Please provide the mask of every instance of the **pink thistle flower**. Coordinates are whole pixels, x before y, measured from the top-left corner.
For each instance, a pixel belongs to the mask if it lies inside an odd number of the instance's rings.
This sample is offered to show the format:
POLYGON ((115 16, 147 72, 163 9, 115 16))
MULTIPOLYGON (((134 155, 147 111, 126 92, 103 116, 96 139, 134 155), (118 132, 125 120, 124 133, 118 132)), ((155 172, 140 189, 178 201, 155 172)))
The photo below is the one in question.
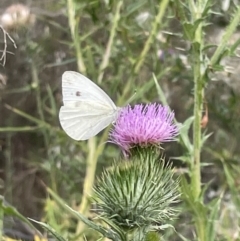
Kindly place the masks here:
POLYGON ((174 117, 174 112, 170 112, 169 107, 165 107, 157 103, 152 104, 145 104, 147 105, 139 104, 133 107, 129 106, 122 108, 116 121, 113 128, 110 133, 110 141, 120 146, 125 154, 129 153, 130 149, 138 146, 145 147, 151 145, 155 145, 159 146, 163 142, 172 141, 179 131, 179 129, 176 124, 173 123, 174 117))

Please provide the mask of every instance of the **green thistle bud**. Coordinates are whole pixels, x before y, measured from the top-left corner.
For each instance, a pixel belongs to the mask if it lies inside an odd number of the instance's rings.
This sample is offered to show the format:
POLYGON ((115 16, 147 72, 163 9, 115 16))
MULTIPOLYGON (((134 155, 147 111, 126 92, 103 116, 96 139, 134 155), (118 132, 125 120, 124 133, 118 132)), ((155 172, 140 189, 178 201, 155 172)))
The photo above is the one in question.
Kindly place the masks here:
POLYGON ((178 181, 173 181, 173 172, 170 165, 166 165, 163 159, 159 160, 156 156, 150 155, 144 155, 139 159, 135 158, 131 161, 124 161, 119 164, 115 164, 113 168, 105 170, 94 189, 95 193, 94 199, 97 204, 97 208, 95 211, 105 218, 109 219, 117 226, 126 230, 130 230, 138 228, 151 227, 156 227, 156 224, 166 224, 171 219, 177 216, 177 210, 171 205, 178 201, 179 194, 178 191, 178 181))

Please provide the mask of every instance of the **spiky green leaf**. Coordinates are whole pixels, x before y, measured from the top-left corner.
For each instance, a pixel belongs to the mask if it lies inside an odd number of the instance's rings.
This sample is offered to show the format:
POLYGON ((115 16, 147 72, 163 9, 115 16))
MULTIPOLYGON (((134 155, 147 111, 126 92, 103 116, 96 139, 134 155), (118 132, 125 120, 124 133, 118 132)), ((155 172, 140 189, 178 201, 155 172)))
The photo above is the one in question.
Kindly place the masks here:
POLYGON ((31 218, 28 219, 38 224, 47 231, 51 233, 58 241, 68 241, 65 239, 50 226, 49 225, 42 222, 37 221, 33 219, 29 219, 31 218))

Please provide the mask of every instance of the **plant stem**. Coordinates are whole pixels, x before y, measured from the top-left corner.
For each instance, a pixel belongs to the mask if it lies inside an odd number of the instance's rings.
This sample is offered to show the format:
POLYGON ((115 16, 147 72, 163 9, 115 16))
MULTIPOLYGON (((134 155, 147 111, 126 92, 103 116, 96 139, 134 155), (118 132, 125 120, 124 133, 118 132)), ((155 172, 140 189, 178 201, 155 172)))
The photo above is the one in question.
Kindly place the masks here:
MULTIPOLYGON (((35 64, 34 60, 32 60, 31 68, 32 76, 32 86, 34 89, 36 94, 37 110, 41 121, 45 122, 44 111, 43 113, 42 102, 40 86, 40 82, 38 76, 37 66, 35 64)), ((45 146, 48 147, 49 143, 49 136, 47 130, 43 128, 42 131, 45 143, 45 146)))
POLYGON ((139 57, 134 66, 132 75, 127 82, 121 97, 120 97, 118 101, 118 105, 121 105, 123 102, 125 97, 131 88, 134 79, 138 73, 143 64, 147 54, 150 49, 151 45, 155 38, 157 34, 158 29, 164 15, 169 2, 169 0, 164 0, 159 2, 158 13, 153 22, 152 23, 152 29, 147 40, 146 41, 144 45, 144 47, 139 57))
MULTIPOLYGON (((88 147, 89 153, 88 151, 87 165, 85 177, 84 182, 82 198, 81 203, 79 208, 79 212, 83 215, 86 215, 88 211, 89 207, 89 200, 88 202, 89 195, 91 195, 93 183, 94 183, 96 167, 98 158, 98 155, 96 155, 96 138, 92 138, 88 140, 88 147)), ((78 222, 77 228, 76 230, 76 234, 79 235, 83 232, 85 225, 83 222, 78 222)))
MULTIPOLYGON (((201 140, 201 132, 202 104, 204 93, 204 83, 203 74, 201 70, 203 62, 203 54, 202 50, 204 45, 202 24, 201 22, 196 30, 194 39, 192 45, 192 56, 193 64, 194 86, 194 113, 193 136, 193 146, 194 144, 193 156, 191 180, 192 190, 195 200, 199 198, 201 191, 201 178, 200 171, 201 173, 200 164, 201 140)), ((201 18, 202 5, 201 4, 202 0, 199 0, 198 5, 196 8, 196 12, 192 12, 192 16, 194 22, 201 18)))
MULTIPOLYGON (((204 93, 204 89, 202 87, 202 80, 200 76, 197 76, 198 69, 195 69, 194 74, 194 114, 193 135, 193 142, 194 148, 193 153, 192 174, 191 181, 192 179, 192 190, 194 194, 195 199, 196 201, 199 197, 201 190, 201 177, 200 162, 201 142, 201 130, 202 102, 204 93)), ((196 67, 198 63, 200 61, 196 61, 196 65, 194 66, 196 67)))
MULTIPOLYGON (((204 44, 203 27, 203 22, 200 22, 196 30, 194 37, 192 41, 192 52, 191 56, 193 64, 194 90, 194 112, 193 135, 193 159, 191 165, 191 186, 193 197, 196 202, 198 201, 201 193, 201 167, 200 163, 201 159, 201 128, 202 108, 204 92, 205 82, 204 76, 205 76, 204 54, 203 53, 204 44)), ((192 20, 194 24, 202 18, 203 7, 205 0, 200 0, 195 3, 191 0, 189 2, 191 10, 192 20)), ((206 224, 197 216, 195 216, 195 225, 199 241, 206 241, 206 224)))
POLYGON ((9 132, 6 136, 6 140, 7 148, 5 153, 6 159, 5 174, 5 187, 6 187, 5 191, 5 195, 6 199, 10 202, 12 202, 12 195, 13 187, 12 183, 13 175, 13 166, 12 149, 12 134, 10 133, 9 132))
POLYGON ((224 35, 223 36, 221 41, 213 55, 210 61, 210 65, 212 65, 216 64, 219 60, 222 54, 225 50, 229 40, 232 35, 236 29, 239 24, 240 20, 240 8, 238 5, 237 10, 231 22, 227 28, 224 35))
MULTIPOLYGON (((53 129, 55 127, 53 127, 47 123, 26 113, 20 110, 10 106, 8 104, 4 104, 4 107, 16 114, 30 121, 35 123, 40 127, 49 129, 53 129)), ((57 130, 56 128, 55 132, 57 130)))
MULTIPOLYGON (((83 190, 83 194, 80 206, 79 207, 79 212, 84 215, 87 213, 88 209, 88 195, 90 194, 94 179, 96 164, 97 158, 94 159, 94 154, 96 142, 95 138, 93 138, 88 141, 89 149, 89 153, 87 161, 87 167, 83 190)), ((81 50, 80 41, 78 30, 80 18, 76 16, 76 3, 72 0, 67 0, 68 14, 68 19, 72 38, 76 54, 77 61, 77 65, 78 69, 82 74, 86 74, 86 68, 83 59, 81 50)), ((79 222, 77 225, 76 232, 78 234, 82 232, 84 228, 83 224, 79 222)))
MULTIPOLYGON (((192 174, 191 180, 192 180, 192 190, 196 201, 199 197, 201 192, 200 158, 201 146, 201 129, 202 107, 204 95, 204 86, 206 69, 204 66, 204 56, 203 52, 204 42, 202 24, 201 22, 197 29, 195 34, 195 38, 193 42, 195 46, 193 44, 192 51, 193 66, 194 78, 194 113, 193 138, 194 149, 193 153, 192 174)), ((213 65, 217 63, 221 57, 222 53, 225 51, 228 41, 238 25, 240 20, 240 7, 238 7, 232 21, 228 27, 224 35, 220 44, 213 55, 209 64, 213 65)), ((193 21, 197 21, 197 20, 202 18, 203 5, 203 0, 199 0, 197 6, 193 7, 191 0, 192 10, 196 11, 192 13, 193 21)))
MULTIPOLYGON (((43 110, 40 85, 40 80, 39 80, 37 67, 33 59, 32 62, 31 68, 32 74, 32 87, 34 88, 36 95, 37 109, 41 122, 45 122, 44 110, 43 110)), ((57 193, 58 193, 57 188, 55 165, 55 164, 51 157, 47 154, 48 155, 48 159, 50 163, 51 169, 50 173, 51 185, 52 189, 57 193)), ((46 149, 48 149, 50 141, 50 139, 49 130, 46 128, 42 128, 40 129, 43 135, 46 149)))
MULTIPOLYGON (((85 179, 84 181, 83 194, 82 200, 79 208, 79 212, 84 215, 86 216, 87 213, 89 209, 89 203, 88 199, 92 192, 92 188, 94 183, 95 178, 95 174, 98 158, 102 153, 104 149, 105 145, 104 143, 106 142, 108 133, 108 127, 104 132, 99 142, 99 144, 96 148, 96 138, 92 138, 88 140, 89 153, 87 161, 87 167, 85 179)), ((77 235, 81 235, 84 230, 85 226, 86 225, 82 222, 78 222, 76 233, 77 235)))
POLYGON ((158 8, 158 13, 154 20, 152 24, 152 29, 147 40, 141 53, 135 65, 133 73, 137 74, 142 66, 142 65, 147 54, 157 34, 158 28, 161 22, 164 15, 169 2, 169 0, 161 0, 163 1, 158 1, 160 2, 158 8))
MULTIPOLYGON (((204 89, 205 75, 207 70, 204 66, 204 56, 202 50, 204 46, 204 41, 203 34, 202 23, 200 23, 195 34, 195 38, 193 42, 192 51, 192 57, 194 61, 193 67, 194 77, 194 113, 193 138, 194 149, 193 154, 193 159, 191 176, 191 180, 192 190, 196 202, 200 196, 201 190, 201 168, 200 163, 201 141, 201 120, 202 112, 201 114, 204 93, 204 89), (198 47, 195 43, 199 44, 198 47)), ((216 65, 221 58, 222 53, 226 50, 226 46, 231 36, 235 30, 239 23, 240 19, 240 7, 238 7, 237 11, 232 21, 228 27, 224 35, 220 44, 211 58, 210 65, 216 65)), ((198 236, 199 241, 205 241, 210 237, 206 237, 206 224, 204 220, 196 216, 195 219, 195 224, 198 236)), ((198 3, 195 14, 192 11, 193 19, 195 15, 194 22, 195 21, 203 17, 201 16, 202 6, 202 1, 204 0, 199 0, 198 3)))
MULTIPOLYGON (((2 238, 3 234, 2 236, 3 232, 3 223, 4 213, 3 208, 0 208, 0 240, 3 240, 3 236, 2 238)), ((3 203, 3 200, 2 201, 3 203)))
POLYGON ((0 126, 0 132, 24 132, 31 131, 35 131, 41 128, 41 126, 25 126, 21 127, 3 127, 1 128, 0 126))
POLYGON ((105 68, 108 66, 109 61, 114 38, 116 34, 117 30, 118 23, 120 19, 120 10, 123 3, 123 1, 119 1, 117 5, 115 15, 114 14, 113 22, 111 30, 109 39, 107 45, 105 53, 104 53, 102 62, 100 66, 100 72, 98 78, 98 84, 101 84, 105 68))
POLYGON ((78 70, 83 74, 86 74, 86 68, 84 63, 83 60, 81 48, 79 35, 78 31, 79 21, 80 19, 76 17, 76 2, 75 4, 74 0, 67 0, 68 14, 68 18, 71 34, 74 45, 74 46, 76 53, 78 70))
POLYGON ((197 216, 195 218, 195 224, 198 236, 198 240, 201 241, 205 241, 208 239, 205 239, 206 227, 204 222, 206 221, 201 218, 197 216))

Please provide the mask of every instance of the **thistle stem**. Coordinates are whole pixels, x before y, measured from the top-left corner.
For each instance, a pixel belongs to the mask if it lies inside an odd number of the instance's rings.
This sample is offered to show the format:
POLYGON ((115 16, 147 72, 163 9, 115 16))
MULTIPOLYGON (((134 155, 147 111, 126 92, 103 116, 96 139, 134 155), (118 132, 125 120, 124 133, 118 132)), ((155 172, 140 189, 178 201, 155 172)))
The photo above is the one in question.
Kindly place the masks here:
MULTIPOLYGON (((202 50, 204 45, 202 23, 200 23, 195 33, 195 37, 193 41, 192 52, 193 65, 194 85, 194 113, 193 136, 193 142, 194 148, 193 152, 192 173, 191 180, 192 190, 196 201, 199 198, 201 190, 200 158, 201 146, 201 130, 202 104, 204 93, 204 80, 202 70, 201 72, 203 61, 203 54, 202 50)), ((202 0, 199 0, 197 6, 195 6, 196 12, 192 13, 193 21, 196 21, 202 17, 202 0)))
POLYGON ((79 21, 80 21, 79 17, 76 16, 76 9, 77 7, 75 2, 73 1, 75 0, 67 0, 68 14, 68 18, 71 34, 72 39, 74 44, 74 46, 76 53, 78 70, 83 74, 87 73, 86 72, 86 68, 84 63, 83 60, 81 48, 79 35, 78 31, 79 21))
POLYGON ((105 68, 108 66, 112 48, 114 39, 116 35, 117 31, 118 24, 120 19, 120 13, 121 7, 123 3, 123 1, 119 1, 117 5, 115 15, 114 15, 112 27, 110 32, 110 36, 107 44, 105 53, 104 53, 102 62, 100 66, 100 72, 98 78, 98 83, 101 84, 104 73, 105 68))
MULTIPOLYGON (((192 190, 196 201, 199 197, 201 192, 201 177, 200 173, 201 169, 200 163, 201 141, 201 129, 202 107, 203 103, 204 95, 205 78, 207 70, 204 65, 204 55, 203 50, 204 46, 203 27, 203 23, 200 23, 195 33, 195 37, 192 43, 196 44, 192 49, 193 68, 194 78, 194 118, 195 116, 193 127, 193 142, 194 146, 192 168, 192 175, 191 180, 192 190)), ((236 12, 231 22, 227 28, 225 33, 218 47, 212 57, 210 61, 210 65, 215 65, 220 59, 223 53, 226 49, 227 44, 230 38, 236 29, 239 23, 240 19, 240 7, 238 7, 236 12)), ((192 12, 192 17, 194 22, 202 18, 202 13, 204 6, 204 0, 199 0, 196 5, 190 0, 191 9, 196 12, 192 12)))
POLYGON ((140 56, 137 61, 134 68, 134 72, 135 74, 138 73, 144 62, 144 60, 157 34, 158 28, 161 22, 164 15, 169 2, 169 0, 161 0, 163 1, 158 1, 160 2, 158 8, 158 13, 153 22, 152 23, 152 29, 141 53, 140 56))
MULTIPOLYGON (((194 199, 198 202, 201 192, 201 167, 200 163, 201 159, 201 127, 202 109, 204 93, 205 81, 205 73, 206 69, 204 63, 204 55, 203 51, 204 45, 203 26, 203 22, 200 22, 196 30, 194 37, 192 41, 192 55, 191 55, 193 63, 194 90, 194 112, 193 135, 193 160, 191 166, 191 186, 194 199)), ((190 5, 192 12, 192 20, 194 24, 201 19, 204 8, 204 0, 200 0, 195 3, 190 0, 190 5)), ((199 241, 206 241, 206 225, 203 220, 196 216, 195 219, 195 225, 198 235, 199 241)))
POLYGON ((225 34, 224 34, 220 43, 213 55, 210 61, 210 65, 213 65, 217 63, 222 54, 225 50, 229 40, 232 35, 236 29, 239 24, 240 20, 240 8, 238 5, 237 10, 231 22, 227 28, 225 34))

